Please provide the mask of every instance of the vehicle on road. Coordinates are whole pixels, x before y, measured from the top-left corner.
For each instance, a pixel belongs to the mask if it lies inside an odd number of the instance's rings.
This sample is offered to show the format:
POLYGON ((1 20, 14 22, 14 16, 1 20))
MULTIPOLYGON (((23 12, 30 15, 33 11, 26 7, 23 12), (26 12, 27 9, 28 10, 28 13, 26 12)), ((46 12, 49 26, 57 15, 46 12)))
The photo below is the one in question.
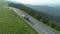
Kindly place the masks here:
POLYGON ((29 19, 28 15, 22 15, 23 18, 27 20, 29 20, 29 19))

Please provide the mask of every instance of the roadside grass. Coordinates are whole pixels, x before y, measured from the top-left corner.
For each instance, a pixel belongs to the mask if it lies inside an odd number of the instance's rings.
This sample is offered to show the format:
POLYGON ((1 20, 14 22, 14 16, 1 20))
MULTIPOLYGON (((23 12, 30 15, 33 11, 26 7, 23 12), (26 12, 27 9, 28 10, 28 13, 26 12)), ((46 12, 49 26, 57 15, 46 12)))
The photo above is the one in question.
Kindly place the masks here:
MULTIPOLYGON (((60 32, 54 29, 49 26, 36 19, 32 16, 30 17, 34 18, 36 21, 40 22, 38 23, 41 24, 45 26, 57 34, 60 34, 60 32)), ((29 16, 31 16, 27 13, 25 12, 22 13, 24 13, 29 16)))
POLYGON ((19 17, 21 16, 19 16, 13 11, 7 8, 3 7, 1 8, 0 9, 0 34, 38 34, 34 29, 27 24, 24 20, 19 17))

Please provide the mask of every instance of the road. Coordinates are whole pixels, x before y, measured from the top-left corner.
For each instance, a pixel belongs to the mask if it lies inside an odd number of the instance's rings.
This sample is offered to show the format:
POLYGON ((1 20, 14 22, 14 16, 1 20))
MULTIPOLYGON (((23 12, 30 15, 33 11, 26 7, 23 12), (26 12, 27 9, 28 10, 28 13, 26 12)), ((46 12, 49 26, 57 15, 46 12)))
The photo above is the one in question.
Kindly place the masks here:
MULTIPOLYGON (((39 23, 37 20, 28 15, 29 17, 29 21, 24 19, 25 18, 22 18, 26 21, 27 21, 28 24, 32 27, 40 34, 57 34, 51 30, 44 25, 39 23)), ((26 15, 26 13, 25 13, 21 10, 20 10, 16 8, 10 7, 9 8, 14 10, 12 11, 14 11, 21 17, 23 16, 21 15, 26 15)))

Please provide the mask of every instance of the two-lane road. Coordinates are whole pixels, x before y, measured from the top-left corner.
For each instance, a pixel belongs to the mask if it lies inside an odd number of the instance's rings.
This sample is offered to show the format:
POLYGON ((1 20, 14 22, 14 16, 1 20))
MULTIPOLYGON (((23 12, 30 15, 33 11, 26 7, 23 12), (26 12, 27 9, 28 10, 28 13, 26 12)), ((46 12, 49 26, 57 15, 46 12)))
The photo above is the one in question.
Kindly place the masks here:
MULTIPOLYGON (((44 25, 39 23, 37 20, 28 15, 29 17, 29 21, 27 20, 25 20, 29 22, 26 22, 30 24, 28 25, 30 25, 40 34, 57 34, 51 30, 44 25)), ((26 15, 27 14, 22 11, 16 8, 10 7, 8 8, 13 9, 13 11, 15 11, 18 15, 22 17, 22 15, 26 15)))

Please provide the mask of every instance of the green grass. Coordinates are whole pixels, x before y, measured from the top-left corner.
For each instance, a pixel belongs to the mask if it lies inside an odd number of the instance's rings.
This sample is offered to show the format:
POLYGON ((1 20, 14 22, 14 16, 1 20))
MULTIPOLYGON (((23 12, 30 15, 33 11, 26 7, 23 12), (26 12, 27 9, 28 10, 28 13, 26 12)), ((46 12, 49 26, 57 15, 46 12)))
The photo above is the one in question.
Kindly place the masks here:
POLYGON ((1 7, 0 10, 0 34, 39 34, 31 27, 23 20, 13 11, 7 8, 3 7, 1 7))

